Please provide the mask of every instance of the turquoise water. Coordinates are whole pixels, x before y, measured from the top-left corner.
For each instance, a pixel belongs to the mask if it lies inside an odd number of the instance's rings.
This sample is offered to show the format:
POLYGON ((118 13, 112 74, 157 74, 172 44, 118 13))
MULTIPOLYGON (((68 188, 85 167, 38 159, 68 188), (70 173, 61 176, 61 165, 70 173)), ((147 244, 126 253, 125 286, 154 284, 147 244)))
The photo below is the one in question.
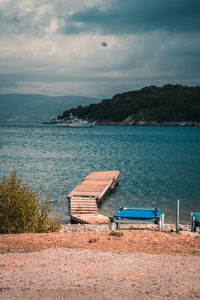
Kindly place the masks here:
POLYGON ((4 174, 9 175, 14 164, 20 177, 28 181, 30 186, 38 189, 38 193, 41 199, 45 199, 46 195, 49 194, 53 208, 53 214, 62 214, 64 223, 69 222, 69 215, 68 204, 66 196, 91 171, 120 170, 120 184, 100 207, 100 212, 106 215, 111 216, 119 206, 129 205, 148 206, 160 207, 165 214, 167 222, 175 222, 176 199, 180 199, 180 218, 182 222, 190 222, 190 213, 194 210, 200 210, 200 127, 138 127, 106 126, 96 126, 92 128, 63 128, 52 125, 18 124, 0 124, 0 159, 1 163, 0 176, 4 174))

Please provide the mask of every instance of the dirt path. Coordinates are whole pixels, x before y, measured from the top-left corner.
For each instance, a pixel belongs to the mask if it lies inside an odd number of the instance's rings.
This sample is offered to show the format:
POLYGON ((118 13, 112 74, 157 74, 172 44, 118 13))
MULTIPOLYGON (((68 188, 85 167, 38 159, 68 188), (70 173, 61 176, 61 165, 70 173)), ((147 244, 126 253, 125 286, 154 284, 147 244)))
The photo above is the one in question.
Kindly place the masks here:
POLYGON ((30 253, 9 253, 1 257, 1 281, 0 298, 8 300, 11 299, 115 299, 164 299, 168 297, 170 299, 193 299, 200 298, 200 257, 159 255, 132 253, 121 253, 102 251, 96 251, 80 249, 63 249, 59 248, 30 253))
POLYGON ((181 233, 180 235, 146 230, 125 230, 122 237, 110 236, 109 231, 99 232, 85 232, 40 234, 0 235, 0 247, 1 251, 0 258, 0 300, 33 299, 81 299, 171 299, 200 299, 200 234, 181 233))
POLYGON ((41 234, 20 234, 16 235, 12 234, 4 235, 0 235, 0 253, 13 252, 29 252, 52 248, 76 248, 100 250, 147 253, 158 254, 183 255, 195 255, 200 256, 200 234, 195 234, 188 232, 182 232, 179 234, 149 230, 125 230, 117 231, 116 234, 121 234, 121 238, 111 234, 109 230, 105 231, 93 231, 71 232, 65 232, 41 234))

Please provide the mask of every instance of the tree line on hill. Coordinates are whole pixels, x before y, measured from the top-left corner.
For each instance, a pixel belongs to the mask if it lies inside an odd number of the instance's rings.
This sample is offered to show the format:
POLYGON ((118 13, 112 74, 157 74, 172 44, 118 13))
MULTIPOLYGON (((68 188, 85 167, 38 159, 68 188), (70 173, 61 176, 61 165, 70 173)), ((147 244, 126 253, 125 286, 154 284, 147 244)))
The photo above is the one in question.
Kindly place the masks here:
POLYGON ((80 118, 91 121, 96 121, 97 124, 114 125, 200 125, 200 86, 194 87, 167 84, 162 87, 151 86, 142 88, 142 89, 135 91, 131 91, 115 95, 110 99, 103 99, 100 103, 83 106, 80 105, 74 108, 64 111, 63 114, 58 116, 58 119, 63 119, 69 117, 70 113, 80 118))

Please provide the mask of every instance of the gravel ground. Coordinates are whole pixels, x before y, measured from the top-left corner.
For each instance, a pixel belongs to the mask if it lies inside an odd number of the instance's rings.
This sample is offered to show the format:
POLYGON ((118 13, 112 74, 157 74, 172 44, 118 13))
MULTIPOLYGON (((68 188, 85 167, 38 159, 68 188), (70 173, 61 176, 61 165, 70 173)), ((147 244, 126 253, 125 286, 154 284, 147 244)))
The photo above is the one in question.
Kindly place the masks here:
POLYGON ((135 225, 127 230, 126 226, 112 235, 107 225, 69 225, 62 226, 62 232, 41 234, 0 235, 0 299, 4 300, 71 299, 101 299, 105 300, 112 299, 200 299, 200 233, 190 233, 189 226, 183 226, 179 234, 174 233, 175 225, 166 225, 165 232, 161 232, 148 225, 142 230, 135 225))
POLYGON ((2 300, 19 299, 121 299, 194 299, 200 298, 200 257, 159 255, 132 253, 120 253, 104 251, 96 251, 81 249, 61 249, 56 249, 44 250, 40 252, 26 253, 10 253, 3 257, 3 265, 1 267, 1 280, 0 297, 2 300))
MULTIPOLYGON (((92 224, 65 224, 67 225, 62 225, 61 233, 62 232, 66 232, 85 231, 97 231, 108 230, 110 229, 110 225, 108 224, 90 225, 92 224)), ((121 224, 121 229, 128 229, 132 228, 141 229, 149 229, 158 230, 158 225, 152 224, 147 224, 133 223, 131 224, 121 224)), ((173 224, 165 224, 165 226, 164 230, 168 232, 171 231, 171 232, 175 232, 176 230, 176 226, 173 224)), ((180 224, 179 227, 180 231, 185 231, 190 232, 190 225, 188 224, 180 224)))

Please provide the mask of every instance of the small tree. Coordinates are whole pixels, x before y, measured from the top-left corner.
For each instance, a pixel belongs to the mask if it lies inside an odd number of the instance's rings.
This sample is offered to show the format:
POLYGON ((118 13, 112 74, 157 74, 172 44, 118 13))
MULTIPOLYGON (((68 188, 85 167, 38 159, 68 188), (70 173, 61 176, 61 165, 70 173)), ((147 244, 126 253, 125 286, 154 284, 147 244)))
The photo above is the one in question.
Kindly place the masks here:
POLYGON ((15 167, 13 167, 13 171, 8 179, 4 174, 0 183, 0 233, 13 233, 36 232, 45 232, 56 231, 60 230, 61 226, 61 217, 50 218, 49 215, 51 211, 51 207, 49 197, 44 201, 40 204, 36 190, 31 190, 29 187, 27 182, 22 186, 22 177, 17 177, 17 173, 15 167))

